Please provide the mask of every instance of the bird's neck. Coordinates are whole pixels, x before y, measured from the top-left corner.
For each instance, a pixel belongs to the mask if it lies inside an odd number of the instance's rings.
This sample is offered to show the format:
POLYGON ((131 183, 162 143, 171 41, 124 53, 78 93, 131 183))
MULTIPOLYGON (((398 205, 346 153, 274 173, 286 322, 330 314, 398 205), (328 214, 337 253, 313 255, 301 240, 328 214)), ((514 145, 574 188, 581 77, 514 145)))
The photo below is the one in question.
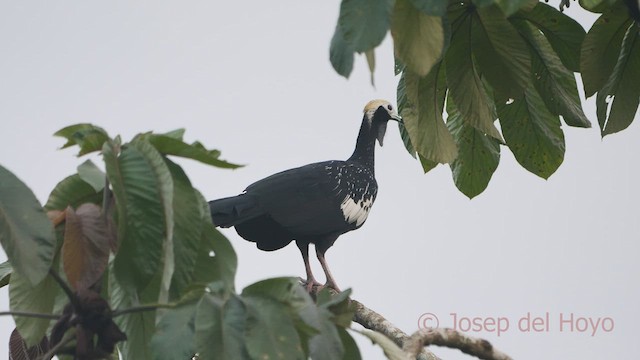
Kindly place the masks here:
POLYGON ((349 160, 357 162, 367 166, 373 171, 374 166, 375 142, 377 131, 365 116, 363 119, 358 136, 355 149, 349 160))

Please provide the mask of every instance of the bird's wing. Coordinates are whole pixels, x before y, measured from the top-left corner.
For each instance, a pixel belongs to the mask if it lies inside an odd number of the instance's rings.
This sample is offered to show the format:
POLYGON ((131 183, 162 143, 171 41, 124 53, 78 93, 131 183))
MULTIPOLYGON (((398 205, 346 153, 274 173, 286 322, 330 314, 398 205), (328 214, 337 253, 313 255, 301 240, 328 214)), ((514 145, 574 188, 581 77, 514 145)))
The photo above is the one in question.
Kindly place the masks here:
POLYGON ((327 169, 339 161, 328 162, 316 163, 274 174, 249 186, 245 191, 256 198, 261 209, 291 233, 298 236, 317 236, 332 233, 341 233, 352 229, 351 225, 345 222, 340 206, 341 201, 335 181, 327 169))

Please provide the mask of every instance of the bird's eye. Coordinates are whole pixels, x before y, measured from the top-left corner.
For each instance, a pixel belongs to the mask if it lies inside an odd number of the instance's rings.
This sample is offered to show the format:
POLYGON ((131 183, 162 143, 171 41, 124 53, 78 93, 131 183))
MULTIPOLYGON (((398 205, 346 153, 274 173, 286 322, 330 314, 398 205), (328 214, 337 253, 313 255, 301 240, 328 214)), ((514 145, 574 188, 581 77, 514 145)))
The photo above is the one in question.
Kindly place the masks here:
POLYGON ((392 105, 388 104, 390 105, 387 105, 387 109, 390 111, 394 110, 393 109, 392 105))

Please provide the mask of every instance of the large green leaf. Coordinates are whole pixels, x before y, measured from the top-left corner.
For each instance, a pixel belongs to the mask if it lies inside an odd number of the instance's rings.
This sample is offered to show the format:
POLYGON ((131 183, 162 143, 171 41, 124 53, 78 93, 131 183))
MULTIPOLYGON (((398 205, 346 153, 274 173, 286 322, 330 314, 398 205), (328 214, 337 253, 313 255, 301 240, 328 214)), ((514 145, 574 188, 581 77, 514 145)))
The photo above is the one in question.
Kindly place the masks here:
POLYGON ((604 13, 596 20, 586 36, 582 45, 580 61, 580 69, 586 97, 590 97, 603 87, 611 75, 618 60, 620 52, 622 41, 627 30, 633 21, 629 17, 627 9, 621 1, 604 13))
MULTIPOLYGON (((117 325, 127 336, 127 340, 118 344, 118 348, 123 360, 152 360, 151 340, 156 331, 156 310, 151 311, 135 312, 115 317, 114 320, 117 325)), ((136 292, 132 294, 130 290, 126 290, 114 275, 113 267, 110 267, 108 274, 109 294, 111 306, 114 309, 120 310, 155 302, 158 296, 159 291, 160 275, 156 276, 153 282, 151 282, 147 288, 138 288, 136 292)))
POLYGON ((489 83, 499 96, 497 100, 510 98, 514 99, 522 97, 524 91, 531 82, 531 63, 529 51, 516 29, 509 23, 500 9, 493 5, 484 8, 480 8, 468 15, 472 17, 471 22, 471 32, 473 53, 481 75, 485 76, 489 83))
POLYGON ((508 17, 512 15, 522 8, 530 6, 531 0, 495 0, 496 4, 500 7, 504 14, 508 17))
POLYGON ((446 84, 443 65, 439 62, 426 77, 421 77, 408 71, 404 72, 407 99, 406 104, 401 113, 412 143, 418 153, 425 158, 431 161, 441 163, 451 163, 457 155, 457 149, 453 138, 447 129, 442 116, 446 91, 446 84))
POLYGON ((119 249, 114 262, 114 271, 119 281, 129 290, 144 288, 161 268, 166 244, 171 235, 169 231, 173 226, 173 221, 171 205, 173 193, 171 176, 161 156, 152 146, 145 142, 136 142, 124 147, 119 155, 115 152, 114 145, 106 143, 103 151, 108 177, 112 186, 118 212, 118 229, 119 249))
POLYGON ((80 148, 78 156, 81 156, 92 152, 99 151, 102 149, 104 143, 110 139, 107 133, 104 129, 93 125, 84 123, 86 124, 78 124, 66 127, 56 132, 54 135, 66 138, 67 142, 62 147, 63 149, 77 144, 80 148))
POLYGON ((192 358, 196 352, 195 332, 196 330, 195 324, 196 320, 195 318, 197 302, 191 302, 166 311, 157 325, 156 331, 151 340, 151 349, 154 360, 188 360, 192 358))
POLYGON ((300 344, 300 338, 286 306, 278 301, 268 298, 255 296, 244 296, 242 300, 245 306, 247 313, 247 318, 245 334, 245 342, 249 355, 255 359, 300 359, 304 358, 303 350, 300 344))
POLYGON ((106 176, 91 160, 86 160, 85 162, 78 166, 77 171, 80 178, 93 187, 96 192, 99 192, 104 189, 105 184, 106 176))
MULTIPOLYGON (((60 289, 52 277, 48 276, 41 281, 35 286, 31 285, 29 280, 18 272, 14 272, 11 276, 9 288, 9 298, 11 311, 18 312, 25 312, 43 314, 51 314, 53 310, 56 296, 60 289)), ((50 324, 51 320, 47 319, 38 319, 19 316, 15 316, 14 319, 18 330, 26 342, 29 347, 40 342, 50 324)))
POLYGON ((601 129, 602 136, 614 133, 625 129, 633 122, 640 100, 640 25, 633 23, 629 28, 626 33, 618 60, 609 80, 598 93, 596 99, 598 121, 601 129), (607 112, 610 103, 610 109, 607 117, 607 112))
POLYGON ((524 19, 530 23, 542 32, 565 67, 573 72, 580 72, 580 57, 581 47, 585 37, 585 31, 579 23, 554 7, 539 2, 531 11, 523 11, 516 14, 511 20, 524 19))
POLYGON ((367 337, 375 344, 381 347, 388 360, 410 360, 409 356, 389 338, 382 334, 377 332, 365 329, 357 332, 367 337))
POLYGON ((175 267, 171 284, 172 298, 177 298, 181 296, 185 288, 191 283, 198 253, 199 248, 202 242, 203 220, 203 215, 209 217, 209 213, 204 215, 199 196, 193 188, 188 178, 180 166, 165 158, 165 161, 173 179, 173 204, 174 224, 173 239, 175 267))
POLYGON ((565 148, 564 135, 560 126, 559 118, 548 111, 534 87, 527 88, 524 99, 517 99, 506 104, 499 104, 497 108, 503 133, 507 144, 518 162, 527 170, 541 177, 546 179, 554 173, 563 161, 565 148))
MULTIPOLYGON (((202 297, 197 307, 195 326, 196 330, 196 349, 203 360, 239 360, 250 359, 246 349, 244 336, 246 316, 245 304, 234 294, 226 301, 214 294, 208 293, 202 297)), ((270 335, 266 333, 262 337, 266 338, 270 335)), ((268 359, 277 359, 276 356, 268 359)))
POLYGON ((447 110, 448 115, 447 122, 447 126, 451 132, 455 140, 459 150, 458 157, 450 164, 455 185, 464 194, 470 198, 477 196, 485 190, 493 174, 497 168, 500 160, 500 147, 498 142, 494 139, 486 135, 477 129, 467 124, 458 110, 448 99, 447 110))
POLYGON ((428 74, 434 64, 440 59, 444 45, 444 31, 441 17, 429 15, 416 9, 409 0, 397 0, 394 5, 391 28, 391 31, 394 41, 395 56, 399 59, 413 72, 421 76, 428 74))
POLYGON ((102 192, 98 192, 88 183, 83 180, 77 173, 64 179, 58 183, 51 193, 45 206, 45 210, 65 210, 68 206, 77 207, 84 203, 88 203, 101 204, 102 200, 102 192))
POLYGON ((56 240, 51 222, 45 214, 42 207, 31 190, 11 172, 0 165, 0 242, 13 266, 15 271, 26 277, 31 285, 36 285, 47 275, 54 256, 56 240))
POLYGON ((413 6, 418 10, 427 14, 435 16, 441 16, 445 15, 447 10, 448 0, 409 0, 413 6))
MULTIPOLYGON (((405 77, 401 76, 398 83, 397 90, 397 100, 398 112, 402 114, 405 110, 404 109, 407 105, 406 87, 405 82, 405 77)), ((413 146, 408 132, 405 127, 404 122, 398 122, 399 131, 404 144, 406 149, 412 157, 416 158, 416 151, 413 146)))
POLYGON ((216 150, 208 150, 199 142, 188 144, 179 139, 167 135, 149 134, 143 137, 147 139, 161 154, 175 156, 192 159, 206 164, 222 168, 228 168, 233 169, 241 166, 219 159, 220 151, 216 150))
POLYGON ((354 56, 355 51, 351 45, 344 40, 344 35, 341 31, 339 26, 336 26, 336 28, 330 44, 330 61, 333 67, 338 74, 348 78, 353 70, 354 56))
POLYGON ((565 68, 545 37, 532 25, 521 19, 514 19, 513 23, 527 41, 531 51, 535 86, 550 111, 557 115, 562 115, 566 123, 571 126, 584 127, 591 127, 590 123, 583 112, 574 74, 565 68))
POLYGON ((389 28, 391 11, 393 4, 393 0, 342 0, 340 8, 340 13, 338 21, 338 26, 346 42, 350 44, 353 49, 358 52, 364 52, 375 47, 381 43, 385 36, 389 28))
POLYGON ((327 307, 321 306, 317 306, 313 302, 309 302, 301 309, 299 313, 302 319, 307 324, 319 332, 312 336, 309 342, 310 357, 315 360, 347 359, 343 342, 339 329, 332 320, 333 314, 329 311, 327 307))
POLYGON ((447 81, 449 89, 449 95, 454 101, 465 123, 503 142, 501 135, 495 126, 494 121, 496 116, 493 101, 486 92, 484 85, 476 69, 472 52, 472 42, 471 33, 473 16, 460 18, 452 24, 452 39, 445 58, 447 81))
POLYGON ((362 358, 361 354, 355 341, 352 336, 348 333, 346 329, 342 328, 338 328, 338 333, 342 342, 344 349, 344 355, 343 360, 361 360, 362 358))

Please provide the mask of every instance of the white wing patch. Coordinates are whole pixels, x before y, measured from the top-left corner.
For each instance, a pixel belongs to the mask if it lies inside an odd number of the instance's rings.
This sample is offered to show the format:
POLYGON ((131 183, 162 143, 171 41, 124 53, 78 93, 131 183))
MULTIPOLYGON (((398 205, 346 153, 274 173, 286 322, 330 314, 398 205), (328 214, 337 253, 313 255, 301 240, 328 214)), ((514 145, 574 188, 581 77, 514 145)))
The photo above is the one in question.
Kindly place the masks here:
POLYGON ((361 226, 367 218, 373 202, 373 197, 369 197, 367 200, 361 199, 356 203, 350 196, 346 196, 342 202, 340 207, 346 221, 351 224, 355 222, 357 226, 361 226))

